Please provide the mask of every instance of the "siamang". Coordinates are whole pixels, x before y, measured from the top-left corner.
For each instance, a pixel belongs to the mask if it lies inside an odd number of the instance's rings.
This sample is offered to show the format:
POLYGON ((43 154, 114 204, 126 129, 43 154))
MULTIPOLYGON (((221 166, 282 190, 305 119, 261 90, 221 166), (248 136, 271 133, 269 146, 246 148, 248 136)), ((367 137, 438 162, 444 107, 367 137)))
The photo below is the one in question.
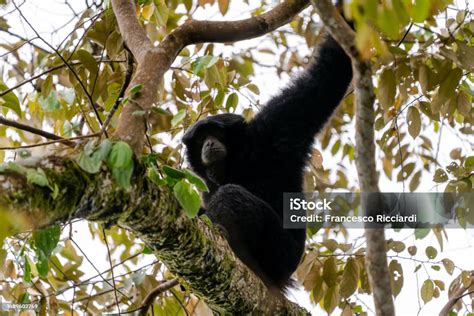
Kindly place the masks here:
POLYGON ((221 228, 235 254, 252 270, 259 276, 269 289, 281 293, 292 283, 291 274, 295 271, 304 251, 306 233, 304 229, 283 229, 283 192, 301 192, 304 168, 315 137, 342 99, 352 79, 352 71, 350 59, 335 40, 327 34, 312 57, 309 67, 287 87, 269 101, 267 105, 251 120, 246 122, 242 116, 234 114, 220 114, 200 120, 188 129, 182 139, 187 148, 186 155, 191 168, 206 181, 210 191, 203 195, 204 204, 202 210, 214 224, 221 228))

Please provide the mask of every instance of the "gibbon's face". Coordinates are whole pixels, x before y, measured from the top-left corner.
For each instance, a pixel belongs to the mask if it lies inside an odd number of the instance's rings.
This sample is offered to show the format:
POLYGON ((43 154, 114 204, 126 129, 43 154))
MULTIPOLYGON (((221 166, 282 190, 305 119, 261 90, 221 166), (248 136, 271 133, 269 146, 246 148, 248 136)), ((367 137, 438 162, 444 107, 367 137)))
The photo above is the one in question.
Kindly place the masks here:
POLYGON ((233 139, 241 137, 244 126, 244 121, 241 116, 233 114, 219 114, 199 121, 189 128, 183 137, 183 142, 187 148, 187 156, 192 168, 199 170, 211 168, 224 162, 228 156, 230 150, 228 142, 233 139))
POLYGON ((201 149, 201 160, 204 166, 208 166, 214 163, 221 161, 225 159, 227 155, 227 151, 226 147, 223 142, 220 140, 218 136, 211 135, 207 135, 204 140, 201 149))

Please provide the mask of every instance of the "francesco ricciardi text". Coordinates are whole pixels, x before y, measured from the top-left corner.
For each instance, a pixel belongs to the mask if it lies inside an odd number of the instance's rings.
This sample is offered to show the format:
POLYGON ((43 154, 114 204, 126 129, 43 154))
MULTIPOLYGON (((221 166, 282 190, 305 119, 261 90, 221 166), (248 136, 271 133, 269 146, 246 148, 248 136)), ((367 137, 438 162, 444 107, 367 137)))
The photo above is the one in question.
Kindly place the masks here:
POLYGON ((417 223, 417 215, 415 214, 410 215, 406 216, 398 215, 382 215, 384 214, 373 216, 347 216, 341 215, 319 214, 311 214, 307 215, 290 215, 290 221, 294 223, 360 223, 404 223, 408 222, 413 223, 417 223))

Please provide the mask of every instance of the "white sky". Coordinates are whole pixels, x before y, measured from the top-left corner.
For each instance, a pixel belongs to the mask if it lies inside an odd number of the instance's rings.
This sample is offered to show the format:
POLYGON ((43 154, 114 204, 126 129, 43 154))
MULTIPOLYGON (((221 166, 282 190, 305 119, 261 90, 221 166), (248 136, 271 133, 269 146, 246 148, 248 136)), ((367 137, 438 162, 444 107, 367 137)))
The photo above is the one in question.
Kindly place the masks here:
MULTIPOLYGON (((58 43, 74 28, 75 20, 71 20, 71 12, 62 0, 48 0, 36 1, 28 0, 21 7, 22 11, 43 38, 51 43, 58 43), (51 31, 63 25, 67 26, 58 32, 51 31)), ((417 315, 419 303, 418 294, 421 284, 428 275, 434 279, 444 280, 447 288, 453 277, 447 275, 443 269, 439 272, 421 269, 418 273, 418 280, 413 272, 415 265, 411 260, 399 260, 402 264, 404 271, 405 283, 401 294, 396 298, 395 303, 398 315, 417 315)), ((439 254, 437 259, 450 258, 461 268, 474 270, 474 232, 451 228, 448 232, 449 241, 445 243, 443 252, 439 254)), ((104 271, 110 267, 105 255, 107 251, 105 247, 96 243, 90 237, 85 223, 76 223, 73 228, 78 231, 74 235, 82 249, 95 249, 87 255, 92 257, 98 268, 104 271)), ((273 69, 265 68, 258 68, 255 83, 260 87, 262 103, 275 92, 275 87, 282 87, 289 78, 285 77, 283 81, 277 77, 273 69)), ((440 158, 445 157, 444 161, 449 161, 449 148, 460 146, 472 152, 472 148, 466 148, 466 144, 462 143, 446 128, 441 140, 440 158)), ((33 33, 15 12, 5 16, 14 32, 28 38, 34 37, 33 33)), ((447 291, 443 291, 440 298, 432 301, 423 307, 418 315, 424 315, 429 316, 438 314, 441 307, 447 300, 447 291)), ((232 12, 247 12, 251 8, 257 7, 257 2, 251 1, 253 7, 248 7, 240 2, 235 0, 231 2, 230 14, 225 18, 243 18, 243 14, 232 14, 232 12)), ((315 315, 323 314, 322 310, 310 304, 307 294, 301 292, 294 295, 294 299, 300 304, 313 311, 315 315)), ((414 238, 411 231, 404 230, 400 233, 387 230, 387 238, 406 241, 409 246, 414 238)), ((424 247, 432 245, 439 249, 435 236, 431 234, 423 240, 415 241, 420 253, 424 253, 424 247)), ((402 184, 390 182, 386 179, 381 179, 381 190, 386 191, 402 191, 402 184)), ((198 10, 198 17, 220 19, 220 15, 215 13, 215 9, 198 10)), ((423 180, 419 191, 432 191, 433 183, 430 176, 425 176, 423 180)), ((263 43, 258 39, 238 43, 239 47, 254 47, 263 43)), ((81 12, 85 1, 69 1, 77 12, 81 12)), ((325 168, 331 168, 338 163, 337 159, 326 159, 324 163, 325 168)), ((362 295, 358 296, 373 310, 372 298, 362 295)), ((0 43, 7 41, 12 42, 13 38, 0 31, 0 43)), ((0 9, 0 17, 14 9, 12 4, 0 9)), ((350 233, 350 239, 361 235, 363 231, 354 229, 350 233)), ((348 166, 353 178, 357 178, 354 166, 348 166)), ((86 276, 96 274, 91 267, 86 276)), ((232 46, 224 46, 223 51, 232 50, 232 46)), ((433 132, 432 139, 437 139, 438 134, 433 132)), ((427 260, 423 255, 418 255, 419 259, 427 260)), ((36 44, 44 46, 39 40, 35 40, 36 44)), ((272 60, 266 60, 265 64, 271 64, 272 60)), ((21 0, 16 0, 16 4, 22 4, 21 0)), ((6 51, 0 48, 0 55, 6 51)), ((153 260, 153 256, 148 256, 149 260, 153 260)), ((3 66, 0 61, 0 70, 3 66)), ((140 262, 144 265, 149 262, 140 262)))

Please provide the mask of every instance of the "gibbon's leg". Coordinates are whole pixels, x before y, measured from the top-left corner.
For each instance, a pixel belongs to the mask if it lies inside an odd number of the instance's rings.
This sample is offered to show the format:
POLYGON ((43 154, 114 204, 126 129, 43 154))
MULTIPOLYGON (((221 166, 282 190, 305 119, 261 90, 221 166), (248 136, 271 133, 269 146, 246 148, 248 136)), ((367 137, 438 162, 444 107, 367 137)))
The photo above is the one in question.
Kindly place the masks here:
POLYGON ((253 270, 271 290, 275 288, 282 291, 288 283, 290 276, 297 266, 301 257, 304 247, 299 246, 289 231, 284 229, 281 218, 268 204, 239 185, 228 184, 220 187, 210 200, 206 208, 205 213, 211 220, 223 230, 231 247, 240 260, 253 270))

